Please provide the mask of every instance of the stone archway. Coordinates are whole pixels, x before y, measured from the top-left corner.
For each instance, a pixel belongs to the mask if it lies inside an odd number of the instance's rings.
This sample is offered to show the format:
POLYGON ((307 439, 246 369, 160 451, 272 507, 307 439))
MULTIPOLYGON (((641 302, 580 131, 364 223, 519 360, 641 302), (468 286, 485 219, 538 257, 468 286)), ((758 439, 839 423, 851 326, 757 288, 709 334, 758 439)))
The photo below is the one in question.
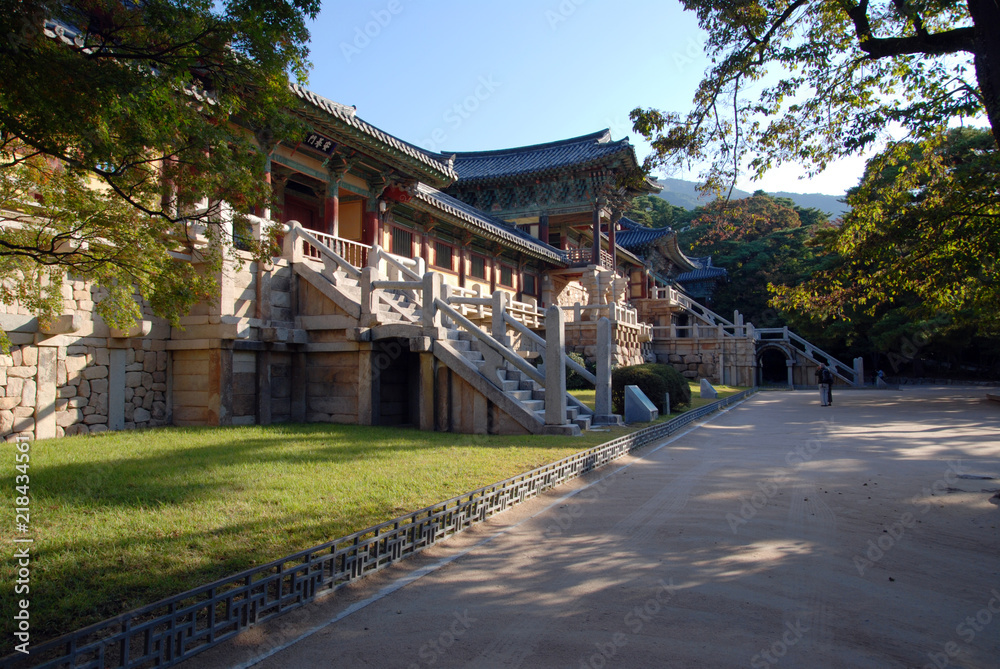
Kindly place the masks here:
POLYGON ((784 347, 772 344, 764 346, 757 351, 758 382, 762 385, 791 385, 791 378, 790 369, 794 361, 789 351, 784 347))

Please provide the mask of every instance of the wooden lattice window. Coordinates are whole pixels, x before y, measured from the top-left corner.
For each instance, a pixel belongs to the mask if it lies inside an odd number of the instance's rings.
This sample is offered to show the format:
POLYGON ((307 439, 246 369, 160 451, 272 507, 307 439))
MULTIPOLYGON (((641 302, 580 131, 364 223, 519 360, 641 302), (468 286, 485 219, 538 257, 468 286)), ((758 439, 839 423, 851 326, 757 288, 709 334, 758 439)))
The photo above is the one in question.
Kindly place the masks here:
POLYGON ((470 275, 475 278, 485 280, 486 278, 486 261, 485 257, 476 255, 471 255, 470 260, 470 275))
POLYGON ((501 265, 500 272, 500 284, 509 287, 514 287, 513 270, 510 266, 505 265, 501 265))
POLYGON ((411 231, 397 227, 392 227, 391 232, 391 253, 408 258, 412 257, 412 250, 413 234, 411 231))
POLYGON ((522 293, 530 295, 537 295, 537 280, 535 275, 525 273, 522 277, 523 285, 522 293))
POLYGON ((453 249, 450 245, 440 242, 436 242, 435 247, 434 260, 433 264, 437 267, 449 270, 449 271, 453 269, 453 249))

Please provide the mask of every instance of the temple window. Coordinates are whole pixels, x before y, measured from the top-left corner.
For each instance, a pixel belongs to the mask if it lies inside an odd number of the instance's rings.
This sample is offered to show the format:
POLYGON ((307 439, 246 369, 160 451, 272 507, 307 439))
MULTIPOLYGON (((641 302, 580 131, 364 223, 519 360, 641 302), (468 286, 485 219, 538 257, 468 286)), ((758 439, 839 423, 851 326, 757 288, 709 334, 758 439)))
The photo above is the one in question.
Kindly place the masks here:
POLYGON ((486 261, 485 257, 474 254, 470 256, 470 275, 475 278, 485 280, 486 278, 486 261))
POLYGON ((522 293, 530 295, 537 295, 537 279, 535 275, 525 273, 522 278, 523 284, 523 288, 522 293))
POLYGON ((512 267, 505 265, 501 265, 500 272, 500 284, 509 287, 514 287, 514 273, 512 267))
POLYGON ((408 258, 412 256, 412 249, 413 233, 405 229, 393 226, 391 229, 391 253, 408 258))
POLYGON ((452 271, 453 269, 453 249, 450 245, 440 242, 435 242, 433 265, 437 267, 452 271))

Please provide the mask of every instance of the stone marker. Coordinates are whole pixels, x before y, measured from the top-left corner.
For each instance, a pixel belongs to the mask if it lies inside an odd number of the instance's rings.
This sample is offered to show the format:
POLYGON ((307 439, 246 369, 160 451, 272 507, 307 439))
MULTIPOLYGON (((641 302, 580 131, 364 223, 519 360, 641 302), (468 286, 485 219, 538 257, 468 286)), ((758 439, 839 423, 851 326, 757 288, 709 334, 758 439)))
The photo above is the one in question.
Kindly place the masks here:
POLYGON ((658 411, 655 406, 641 390, 635 385, 625 385, 624 419, 626 423, 645 422, 650 422, 654 420, 658 417, 658 411))
POLYGON ((670 396, 669 392, 664 394, 664 415, 669 415, 671 412, 670 396))
POLYGON ((700 384, 700 398, 718 399, 718 394, 717 392, 707 379, 702 378, 700 384))

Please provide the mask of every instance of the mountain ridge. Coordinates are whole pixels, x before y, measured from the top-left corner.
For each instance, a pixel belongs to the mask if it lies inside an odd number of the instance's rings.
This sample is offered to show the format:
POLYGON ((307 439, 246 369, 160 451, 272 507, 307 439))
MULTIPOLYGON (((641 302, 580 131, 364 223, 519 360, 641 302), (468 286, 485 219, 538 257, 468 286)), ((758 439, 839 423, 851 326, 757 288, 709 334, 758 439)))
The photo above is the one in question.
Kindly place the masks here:
MULTIPOLYGON (((697 191, 698 182, 674 178, 661 178, 656 181, 664 189, 657 195, 673 205, 685 208, 690 210, 706 204, 711 200, 697 191)), ((851 210, 848 205, 839 201, 847 196, 842 196, 816 193, 803 194, 780 191, 768 193, 769 195, 791 199, 798 206, 804 208, 816 208, 829 214, 832 220, 851 210)), ((743 199, 753 194, 735 187, 732 192, 732 199, 743 199)))

